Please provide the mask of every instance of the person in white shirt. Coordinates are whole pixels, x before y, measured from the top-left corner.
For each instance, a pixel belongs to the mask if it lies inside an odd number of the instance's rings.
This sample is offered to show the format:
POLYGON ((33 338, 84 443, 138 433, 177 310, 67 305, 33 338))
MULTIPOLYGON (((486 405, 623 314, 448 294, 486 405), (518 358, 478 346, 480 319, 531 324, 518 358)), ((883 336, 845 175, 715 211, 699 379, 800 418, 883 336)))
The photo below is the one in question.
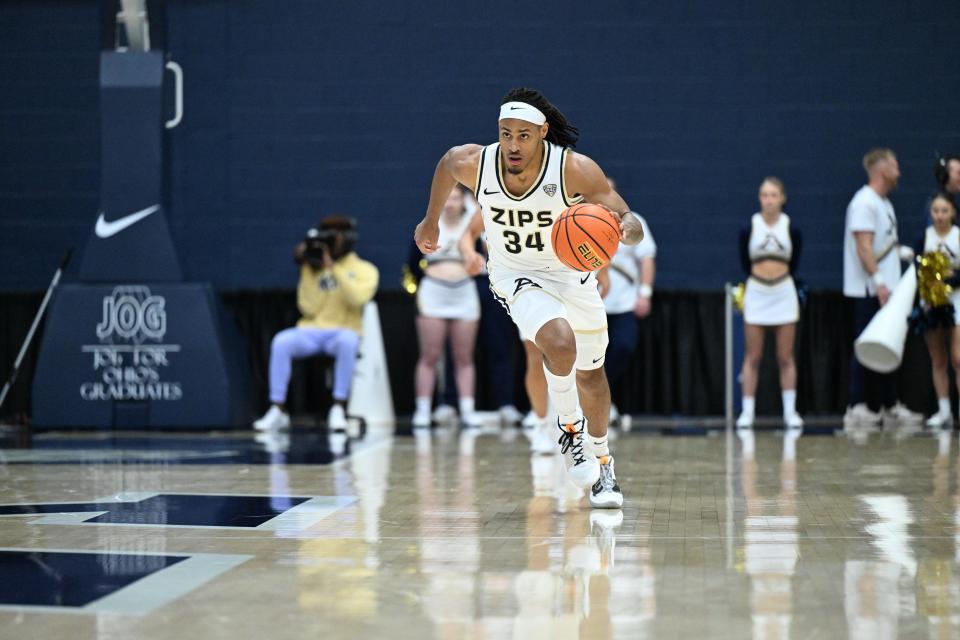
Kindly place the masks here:
MULTIPOLYGON (((899 166, 895 154, 888 148, 874 148, 863 157, 863 165, 869 182, 858 190, 847 207, 844 239, 843 294, 852 301, 854 309, 854 336, 858 336, 881 307, 886 304, 901 275, 900 259, 913 260, 913 251, 908 247, 900 247, 897 231, 897 221, 893 206, 887 195, 896 188, 900 175, 899 166)), ((880 374, 866 369, 852 356, 850 370, 848 409, 844 418, 844 423, 859 422, 878 423, 884 415, 893 420, 910 421, 918 420, 923 416, 910 411, 897 401, 896 373, 880 374), (865 385, 880 389, 881 398, 865 401, 864 391, 865 385)))
MULTIPOLYGON (((646 220, 638 214, 634 214, 639 219, 644 231, 643 241, 636 245, 620 244, 608 267, 609 289, 603 301, 607 315, 609 341, 605 363, 605 371, 612 389, 628 370, 638 345, 639 320, 648 317, 651 311, 653 288, 656 270, 656 259, 657 247, 646 220)), ((611 423, 621 420, 616 404, 611 403, 610 416, 611 423)), ((628 428, 628 423, 625 418, 621 423, 621 427, 628 428)), ((614 181, 608 177, 612 189, 617 189, 614 181)))

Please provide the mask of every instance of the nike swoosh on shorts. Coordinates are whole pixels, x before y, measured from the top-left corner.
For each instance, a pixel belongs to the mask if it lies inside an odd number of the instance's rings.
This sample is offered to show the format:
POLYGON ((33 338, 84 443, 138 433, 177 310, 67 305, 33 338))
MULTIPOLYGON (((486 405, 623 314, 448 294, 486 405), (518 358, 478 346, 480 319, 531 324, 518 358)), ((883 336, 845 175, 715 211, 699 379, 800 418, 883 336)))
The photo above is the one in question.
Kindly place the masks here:
POLYGON ((107 221, 102 210, 100 213, 95 226, 95 232, 97 236, 104 239, 113 236, 152 214, 159 210, 160 204, 156 204, 113 221, 107 221))

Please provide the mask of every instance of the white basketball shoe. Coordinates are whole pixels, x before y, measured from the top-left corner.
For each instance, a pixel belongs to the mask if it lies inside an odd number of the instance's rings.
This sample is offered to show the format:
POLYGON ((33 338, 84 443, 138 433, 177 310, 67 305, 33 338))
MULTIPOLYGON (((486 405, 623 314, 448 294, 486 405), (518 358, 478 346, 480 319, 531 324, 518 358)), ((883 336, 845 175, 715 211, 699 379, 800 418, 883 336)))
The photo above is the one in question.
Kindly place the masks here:
POLYGON ((595 508, 614 509, 622 508, 623 503, 623 496, 616 479, 614 471, 614 461, 613 456, 607 455, 598 459, 599 477, 592 487, 589 497, 590 505, 595 508))
POLYGON ((289 428, 290 424, 290 419, 288 414, 282 410, 276 405, 271 405, 267 412, 259 419, 253 423, 254 428, 261 431, 266 431, 284 429, 289 428))
POLYGON ((599 480, 601 472, 599 462, 585 441, 585 436, 587 421, 585 417, 581 417, 572 423, 561 423, 558 417, 557 427, 561 432, 558 442, 564 455, 569 476, 575 485, 581 488, 590 488, 599 480))

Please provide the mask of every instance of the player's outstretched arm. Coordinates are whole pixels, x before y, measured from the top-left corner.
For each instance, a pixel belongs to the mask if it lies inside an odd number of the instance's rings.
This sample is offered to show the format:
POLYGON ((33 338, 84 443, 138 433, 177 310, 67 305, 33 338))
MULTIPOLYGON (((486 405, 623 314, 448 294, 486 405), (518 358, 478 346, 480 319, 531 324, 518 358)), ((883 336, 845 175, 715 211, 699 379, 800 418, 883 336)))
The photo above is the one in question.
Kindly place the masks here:
POLYGON ((425 254, 434 252, 438 249, 439 219, 444 204, 451 191, 458 182, 473 190, 475 186, 480 156, 483 150, 482 145, 468 144, 451 148, 444 155, 437 164, 433 178, 427 211, 422 221, 417 225, 414 238, 419 250, 425 254))
POLYGON ((570 156, 566 164, 564 177, 568 192, 581 194, 586 202, 604 206, 617 216, 621 225, 621 240, 627 245, 635 245, 643 239, 643 228, 635 215, 623 215, 632 211, 623 199, 610 185, 604 173, 597 163, 587 156, 574 152, 569 152, 570 156))

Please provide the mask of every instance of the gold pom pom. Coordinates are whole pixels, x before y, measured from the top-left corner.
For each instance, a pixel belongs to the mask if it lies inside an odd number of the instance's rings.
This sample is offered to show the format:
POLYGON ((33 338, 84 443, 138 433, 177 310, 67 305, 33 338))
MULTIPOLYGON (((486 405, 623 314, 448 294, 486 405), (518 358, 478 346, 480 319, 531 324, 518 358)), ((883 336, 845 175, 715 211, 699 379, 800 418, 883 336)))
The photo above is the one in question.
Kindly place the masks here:
POLYGON ((734 307, 737 312, 742 314, 744 311, 745 283, 741 282, 732 290, 732 294, 734 307))
POLYGON ((410 269, 408 265, 403 265, 401 284, 404 291, 410 295, 415 295, 418 288, 418 284, 416 279, 410 269))
POLYGON ((937 307, 949 304, 949 298, 953 288, 946 284, 945 280, 951 273, 948 257, 943 253, 935 251, 930 251, 917 258, 917 273, 919 294, 922 300, 931 307, 937 307))

